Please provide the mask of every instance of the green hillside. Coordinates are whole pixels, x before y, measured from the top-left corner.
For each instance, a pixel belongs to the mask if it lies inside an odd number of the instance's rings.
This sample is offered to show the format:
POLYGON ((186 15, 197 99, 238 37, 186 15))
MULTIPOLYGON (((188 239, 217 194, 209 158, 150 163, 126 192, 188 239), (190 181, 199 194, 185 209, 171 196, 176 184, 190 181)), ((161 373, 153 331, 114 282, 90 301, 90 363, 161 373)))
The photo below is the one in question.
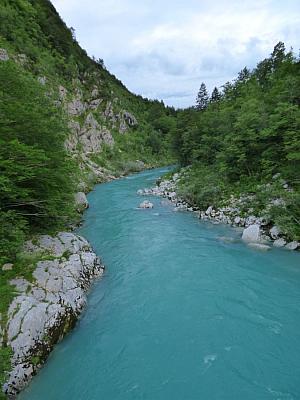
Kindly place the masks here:
POLYGON ((177 129, 173 138, 173 147, 182 165, 191 165, 192 167, 186 175, 181 190, 183 196, 204 210, 209 206, 229 205, 231 195, 237 198, 243 194, 249 197, 244 213, 264 216, 271 222, 276 224, 291 239, 300 239, 300 182, 299 178, 300 160, 300 61, 291 51, 286 51, 284 44, 280 42, 275 47, 270 57, 260 62, 254 70, 243 69, 234 81, 225 83, 221 90, 215 88, 211 96, 207 94, 205 83, 201 85, 196 107, 181 111, 178 117, 177 129))
POLYGON ((1 117, 0 146, 0 160, 1 182, 0 209, 1 228, 0 235, 0 262, 11 261, 16 253, 16 246, 23 241, 26 234, 62 227, 74 219, 73 193, 78 191, 78 185, 86 191, 96 182, 143 168, 168 163, 170 159, 168 148, 168 134, 174 125, 175 109, 167 108, 159 101, 148 101, 129 92, 124 85, 106 70, 102 60, 95 61, 78 45, 73 31, 64 24, 49 0, 3 0, 0 6, 0 44, 2 59, 0 63, 1 117))

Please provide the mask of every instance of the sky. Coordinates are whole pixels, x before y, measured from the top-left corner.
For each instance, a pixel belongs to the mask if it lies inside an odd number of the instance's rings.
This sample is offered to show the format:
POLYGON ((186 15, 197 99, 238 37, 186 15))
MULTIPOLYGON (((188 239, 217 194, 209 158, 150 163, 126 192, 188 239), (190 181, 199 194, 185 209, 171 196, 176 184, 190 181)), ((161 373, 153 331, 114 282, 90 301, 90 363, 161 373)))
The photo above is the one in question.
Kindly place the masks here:
POLYGON ((283 41, 289 50, 291 46, 298 56, 300 47, 300 0, 83 0, 51 0, 55 7, 68 26, 75 28, 77 41, 91 56, 103 59, 107 69, 123 82, 130 91, 148 98, 162 100, 169 105, 179 108, 193 106, 201 82, 205 82, 210 93, 215 86, 220 87, 226 82, 234 79, 243 67, 254 68, 258 62, 269 56, 277 42, 283 41))

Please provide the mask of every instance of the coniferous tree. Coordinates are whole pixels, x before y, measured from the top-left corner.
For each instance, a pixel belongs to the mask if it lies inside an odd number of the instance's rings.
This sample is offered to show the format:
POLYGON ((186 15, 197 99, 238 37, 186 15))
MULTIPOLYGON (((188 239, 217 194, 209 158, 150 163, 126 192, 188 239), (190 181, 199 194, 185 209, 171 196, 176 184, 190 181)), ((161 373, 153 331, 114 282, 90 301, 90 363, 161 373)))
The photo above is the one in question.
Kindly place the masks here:
POLYGON ((251 74, 250 70, 246 67, 245 67, 238 73, 237 82, 245 82, 250 78, 251 74))
POLYGON ((204 82, 202 82, 197 96, 196 103, 196 109, 199 110, 204 110, 207 108, 209 101, 209 97, 208 92, 206 86, 204 82))
POLYGON ((211 103, 216 103, 221 99, 221 95, 217 87, 215 87, 212 92, 212 94, 210 100, 211 103))

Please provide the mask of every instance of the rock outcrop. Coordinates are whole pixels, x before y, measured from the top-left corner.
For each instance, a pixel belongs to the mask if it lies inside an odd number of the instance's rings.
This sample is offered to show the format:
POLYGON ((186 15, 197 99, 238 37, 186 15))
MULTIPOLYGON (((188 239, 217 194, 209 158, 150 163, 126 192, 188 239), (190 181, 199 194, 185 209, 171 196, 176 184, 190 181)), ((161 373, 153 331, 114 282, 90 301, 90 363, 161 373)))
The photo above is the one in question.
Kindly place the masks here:
POLYGON ((10 399, 15 398, 16 394, 24 388, 43 363, 54 346, 74 325, 86 303, 86 294, 91 284, 95 278, 103 274, 104 267, 85 239, 68 232, 61 232, 55 238, 47 235, 39 237, 36 243, 27 242, 24 249, 28 252, 44 254, 43 261, 38 262, 31 281, 20 277, 11 281, 18 294, 10 305, 8 313, 8 321, 5 329, 7 345, 11 347, 13 352, 12 361, 12 368, 8 380, 3 389, 10 399))

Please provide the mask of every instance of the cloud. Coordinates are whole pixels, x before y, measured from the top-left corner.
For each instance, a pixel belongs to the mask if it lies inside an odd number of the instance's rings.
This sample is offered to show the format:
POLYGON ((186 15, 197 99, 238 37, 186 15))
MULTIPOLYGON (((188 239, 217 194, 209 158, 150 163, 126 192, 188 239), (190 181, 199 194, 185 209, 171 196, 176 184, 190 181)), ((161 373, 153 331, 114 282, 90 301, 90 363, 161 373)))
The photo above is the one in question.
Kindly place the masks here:
POLYGON ((78 41, 90 54, 103 59, 109 70, 125 83, 130 90, 149 98, 156 97, 163 100, 168 104, 180 107, 192 105, 201 82, 205 81, 210 90, 234 78, 244 66, 254 67, 258 61, 268 56, 278 41, 284 41, 288 47, 293 46, 297 52, 300 46, 300 5, 298 0, 286 0, 282 2, 278 0, 230 0, 201 1, 197 0, 146 0, 142 1, 134 0, 84 0, 53 0, 54 4, 67 24, 75 28, 78 41))

